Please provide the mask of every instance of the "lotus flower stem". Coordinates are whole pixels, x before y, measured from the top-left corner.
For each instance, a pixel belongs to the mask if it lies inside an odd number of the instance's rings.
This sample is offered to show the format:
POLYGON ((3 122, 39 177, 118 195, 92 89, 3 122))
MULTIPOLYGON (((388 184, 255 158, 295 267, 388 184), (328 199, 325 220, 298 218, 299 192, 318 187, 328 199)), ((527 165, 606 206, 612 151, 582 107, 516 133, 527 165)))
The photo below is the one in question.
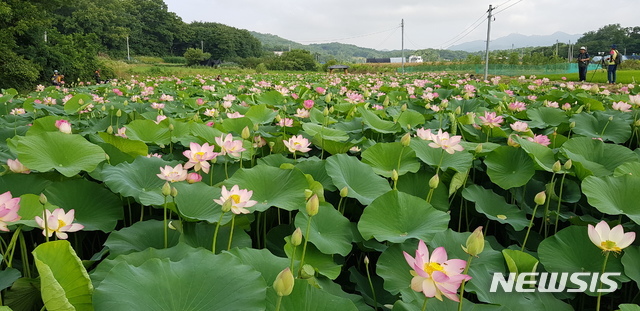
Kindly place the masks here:
POLYGON ((299 268, 298 275, 300 275, 303 267, 304 265, 304 259, 306 254, 306 250, 309 238, 310 231, 311 225, 311 221, 313 216, 309 216, 308 222, 307 225, 306 232, 304 236, 305 240, 304 240, 302 256, 301 257, 300 264, 299 268))
MULTIPOLYGON (((544 228, 544 234, 545 238, 547 237, 548 233, 548 225, 549 225, 547 220, 549 211, 549 207, 551 199, 550 199, 545 202, 545 207, 544 216, 543 220, 544 226, 540 228, 540 234, 544 228)), ((551 186, 551 190, 553 190, 555 181, 556 174, 555 172, 552 176, 550 184, 551 186)))
POLYGON ((18 237, 21 233, 22 225, 19 225, 16 230, 12 236, 11 240, 7 248, 6 254, 8 258, 9 259, 5 258, 7 265, 8 268, 12 267, 12 262, 15 250, 16 242, 18 237))
POLYGON ((20 244, 21 250, 21 256, 23 263, 23 272, 27 278, 31 278, 31 271, 29 263, 28 255, 27 251, 26 242, 24 236, 25 235, 21 233, 19 237, 20 244))
POLYGON ((233 233, 235 222, 235 214, 233 214, 232 217, 231 221, 231 225, 228 244, 227 250, 230 250, 232 242, 233 237, 233 233))
MULTIPOLYGON (((461 282, 459 298, 458 311, 462 311, 463 300, 464 290, 466 282, 466 280, 464 280, 461 282)), ((474 256, 470 255, 468 260, 467 261, 464 271, 462 274, 467 274, 469 268, 472 260, 474 256)))
POLYGON ((554 227, 554 234, 557 233, 558 229, 559 216, 560 212, 561 204, 562 201, 563 187, 566 175, 567 174, 563 174, 560 185, 558 204, 557 206, 555 222, 554 227))
POLYGON ((531 228, 533 225, 533 221, 534 221, 537 209, 539 206, 537 203, 534 208, 530 222, 527 228, 527 231, 521 249, 523 252, 526 246, 526 243, 528 239, 531 229, 531 228))
POLYGON ((218 223, 217 221, 216 227, 214 231, 214 233, 212 245, 212 251, 215 255, 216 244, 219 230, 223 217, 225 213, 226 212, 222 211, 218 223))
POLYGON ((168 246, 168 232, 167 213, 167 196, 164 197, 163 212, 163 218, 164 238, 164 248, 167 248, 168 246))
POLYGON ((421 310, 424 311, 426 310, 427 305, 428 297, 425 296, 425 300, 424 302, 421 310))
MULTIPOLYGON (((602 292, 600 291, 602 288, 602 281, 599 281, 598 293, 597 298, 596 311, 599 311, 600 309, 602 292)), ((605 257, 603 264, 602 269, 601 275, 605 273, 607 263, 610 253, 611 252, 607 251, 605 257)))
POLYGON ((374 310, 377 310, 377 306, 378 306, 376 293, 373 285, 369 269, 369 262, 368 257, 365 257, 365 267, 367 274, 367 276, 370 287, 374 301, 374 310))
POLYGON ((275 311, 279 311, 280 309, 281 304, 283 297, 284 296, 278 296, 278 298, 276 306, 275 311))

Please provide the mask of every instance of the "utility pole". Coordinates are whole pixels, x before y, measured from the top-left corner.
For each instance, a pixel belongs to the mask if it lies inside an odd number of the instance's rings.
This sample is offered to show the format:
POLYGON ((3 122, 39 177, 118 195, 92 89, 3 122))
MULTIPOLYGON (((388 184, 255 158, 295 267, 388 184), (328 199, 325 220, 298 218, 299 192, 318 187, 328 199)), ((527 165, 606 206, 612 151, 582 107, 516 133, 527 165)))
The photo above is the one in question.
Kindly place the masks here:
POLYGON ((488 76, 489 58, 489 50, 490 36, 491 24, 492 10, 494 9, 491 4, 490 6, 489 4, 488 15, 488 26, 487 35, 486 46, 485 61, 484 80, 487 80, 488 76))
POLYGON ((47 35, 47 31, 45 29, 44 34, 44 42, 47 43, 48 41, 47 35))
POLYGON ((127 60, 130 61, 130 55, 129 40, 129 36, 126 37, 127 53, 127 60))
POLYGON ((572 47, 571 42, 569 39, 568 50, 568 60, 570 64, 572 61, 572 47))
POLYGON ((404 19, 401 20, 402 39, 401 47, 402 51, 402 72, 404 75, 405 71, 405 63, 404 46, 404 19))
POLYGON ((202 39, 201 42, 201 49, 204 53, 204 44, 202 39))

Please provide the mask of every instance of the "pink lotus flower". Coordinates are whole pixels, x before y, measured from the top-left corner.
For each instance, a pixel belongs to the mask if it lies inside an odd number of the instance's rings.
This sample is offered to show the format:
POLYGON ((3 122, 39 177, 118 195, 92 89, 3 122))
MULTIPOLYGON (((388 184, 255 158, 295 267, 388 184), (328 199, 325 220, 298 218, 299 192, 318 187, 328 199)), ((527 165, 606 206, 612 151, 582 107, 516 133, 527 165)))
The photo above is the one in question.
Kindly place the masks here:
POLYGON ((156 119, 155 123, 158 124, 164 120, 167 119, 167 116, 163 115, 158 115, 156 118, 156 119))
POLYGON ((315 91, 318 93, 322 95, 324 95, 326 93, 326 89, 325 89, 321 87, 317 87, 316 86, 315 91))
POLYGON ((618 102, 614 102, 612 105, 612 109, 617 110, 623 112, 630 112, 631 110, 632 105, 629 104, 622 101, 618 102))
POLYGON ((433 148, 441 148, 450 154, 454 154, 457 151, 463 151, 464 147, 460 145, 461 137, 457 135, 450 137, 449 132, 444 132, 440 129, 436 135, 432 134, 431 137, 432 143, 429 143, 429 146, 433 148))
POLYGON ((26 167, 17 159, 7 159, 7 164, 10 170, 15 173, 29 174, 32 171, 26 167))
POLYGON ((173 167, 168 165, 163 168, 160 168, 161 173, 156 175, 161 179, 171 182, 177 182, 186 180, 188 171, 184 169, 182 164, 178 164, 177 166, 173 167))
POLYGON ((196 172, 202 169, 205 174, 209 172, 210 165, 209 161, 216 157, 217 153, 213 152, 214 146, 207 143, 200 145, 194 142, 190 142, 190 150, 185 150, 182 154, 190 160, 184 165, 184 169, 188 169, 193 167, 196 172))
POLYGON ((313 108, 313 107, 315 103, 313 100, 305 100, 303 104, 304 108, 308 110, 312 108, 313 108))
POLYGON ((479 116, 479 118, 482 122, 482 124, 491 128, 495 127, 499 127, 500 125, 503 121, 503 117, 501 116, 496 116, 496 112, 492 112, 486 111, 485 112, 484 116, 479 116))
POLYGON ((634 105, 639 106, 640 104, 640 94, 636 94, 638 95, 629 95, 629 103, 633 104, 634 105))
POLYGON ((20 197, 13 198, 10 191, 8 191, 0 195, 0 231, 4 231, 8 232, 10 231, 7 226, 7 222, 13 222, 18 220, 22 217, 17 214, 20 208, 19 203, 21 199, 20 197))
POLYGON ((200 106, 204 104, 204 99, 202 98, 197 98, 196 103, 199 107, 200 106))
POLYGON ((73 133, 72 132, 71 124, 66 120, 57 120, 55 123, 56 128, 58 128, 60 132, 67 134, 73 133))
POLYGON ((205 108, 204 115, 211 117, 215 117, 218 113, 216 109, 210 108, 212 109, 207 108, 206 110, 205 108))
POLYGON ((186 180, 189 184, 193 184, 194 183, 199 182, 202 180, 202 176, 200 174, 193 172, 188 174, 186 180))
POLYGON ((239 185, 235 185, 228 191, 224 185, 222 188, 221 197, 218 199, 214 199, 214 202, 222 206, 228 201, 232 202, 231 203, 231 211, 235 214, 248 214, 251 212, 245 208, 251 207, 258 203, 254 200, 250 200, 253 193, 253 191, 249 191, 246 189, 239 189, 239 185))
POLYGON ((527 122, 517 121, 512 124, 510 124, 510 126, 514 131, 519 132, 526 132, 529 130, 527 122))
POLYGON ((534 135, 534 137, 526 137, 527 140, 546 146, 550 145, 551 142, 549 138, 545 135, 534 135))
POLYGON ((262 136, 258 135, 253 138, 254 144, 253 142, 253 147, 256 148, 260 148, 266 145, 267 143, 267 142, 262 136))
POLYGON ((310 116, 310 112, 308 110, 300 108, 299 107, 296 111, 296 114, 293 115, 299 118, 309 118, 310 116))
POLYGON ((432 134, 431 129, 427 129, 421 128, 416 130, 416 136, 422 139, 423 140, 432 140, 432 134))
POLYGON ((124 138, 128 138, 126 134, 126 127, 122 127, 118 129, 116 134, 113 135, 118 136, 124 138))
POLYGON ((42 216, 47 218, 46 229, 44 220, 39 216, 35 216, 35 220, 39 227, 43 228, 43 235, 50 237, 55 233, 58 239, 67 239, 68 237, 67 232, 75 232, 84 228, 83 224, 73 223, 75 211, 72 209, 65 213, 64 209, 58 208, 52 212, 46 209, 46 214, 42 216))
POLYGON ((566 103, 562 105, 561 109, 567 111, 567 110, 571 110, 571 108, 572 108, 570 103, 566 103))
POLYGON ((240 113, 236 111, 237 112, 231 113, 227 113, 227 117, 230 118, 241 118, 245 116, 240 113))
POLYGON ((293 125, 293 119, 289 118, 282 118, 278 123, 279 126, 284 127, 292 127, 293 125))
POLYGON ((154 103, 156 102, 150 104, 151 108, 161 110, 159 109, 163 109, 165 108, 165 104, 161 103, 154 103))
POLYGON ((19 115, 26 114, 26 112, 24 108, 13 108, 10 112, 11 115, 19 115))
POLYGON ((310 147, 309 149, 310 142, 305 138, 301 135, 296 135, 298 136, 293 136, 287 141, 288 140, 283 140, 284 144, 289 150, 290 152, 295 154, 296 150, 304 153, 310 151, 311 149, 310 147))
POLYGON ((241 152, 247 150, 243 146, 243 140, 233 140, 233 136, 231 134, 227 134, 225 137, 224 134, 220 137, 215 138, 216 143, 222 148, 220 155, 224 155, 228 154, 235 157, 239 157, 241 152))
POLYGON ((514 103, 509 103, 508 108, 511 111, 522 111, 526 110, 526 104, 522 102, 512 102, 514 103))
POLYGON ((620 253, 622 249, 626 248, 634 241, 636 236, 635 232, 630 232, 624 233, 622 225, 618 225, 611 229, 608 224, 603 220, 596 225, 595 227, 589 224, 588 227, 588 235, 590 239, 594 244, 605 252, 614 251, 612 252, 620 253))
POLYGON ((471 276, 460 273, 466 268, 466 261, 459 259, 453 259, 447 260, 447 255, 444 247, 439 247, 434 250, 430 258, 428 249, 424 242, 420 239, 416 253, 415 258, 411 257, 408 253, 403 252, 405 258, 407 262, 412 269, 411 274, 413 278, 411 282, 411 287, 414 291, 421 292, 427 297, 435 297, 442 302, 442 295, 454 301, 459 302, 457 291, 463 281, 469 281, 471 276))

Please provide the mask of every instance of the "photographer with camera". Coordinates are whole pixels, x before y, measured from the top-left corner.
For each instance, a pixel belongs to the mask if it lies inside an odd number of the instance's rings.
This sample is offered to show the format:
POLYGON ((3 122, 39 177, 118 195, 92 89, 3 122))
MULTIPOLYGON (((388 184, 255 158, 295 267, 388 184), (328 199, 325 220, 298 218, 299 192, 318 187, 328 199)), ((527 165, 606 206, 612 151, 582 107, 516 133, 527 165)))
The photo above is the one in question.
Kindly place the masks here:
POLYGON ((619 52, 617 50, 617 44, 612 44, 610 52, 610 56, 607 63, 608 67, 608 83, 611 84, 615 84, 616 80, 616 76, 617 66, 621 61, 621 56, 619 52))
POLYGON ((581 82, 586 82, 587 70, 590 60, 590 57, 588 53, 587 54, 586 49, 583 45, 583 47, 580 47, 579 53, 577 58, 579 71, 579 81, 581 82))

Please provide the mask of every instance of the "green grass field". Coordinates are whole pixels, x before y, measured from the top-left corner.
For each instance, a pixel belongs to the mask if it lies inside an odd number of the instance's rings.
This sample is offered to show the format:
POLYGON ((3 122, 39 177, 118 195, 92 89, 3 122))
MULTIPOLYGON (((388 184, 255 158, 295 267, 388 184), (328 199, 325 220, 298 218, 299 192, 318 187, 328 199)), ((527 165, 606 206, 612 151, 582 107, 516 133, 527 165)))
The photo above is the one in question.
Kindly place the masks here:
MULTIPOLYGON (((616 80, 617 83, 627 84, 632 83, 637 84, 640 80, 640 70, 618 70, 616 80)), ((607 73, 606 69, 600 69, 596 70, 592 70, 587 72, 587 82, 600 83, 607 83, 607 73)), ((558 74, 540 75, 536 75, 539 77, 545 77, 551 80, 561 81, 562 77, 566 77, 566 81, 578 81, 579 77, 577 72, 572 74, 558 74)))

